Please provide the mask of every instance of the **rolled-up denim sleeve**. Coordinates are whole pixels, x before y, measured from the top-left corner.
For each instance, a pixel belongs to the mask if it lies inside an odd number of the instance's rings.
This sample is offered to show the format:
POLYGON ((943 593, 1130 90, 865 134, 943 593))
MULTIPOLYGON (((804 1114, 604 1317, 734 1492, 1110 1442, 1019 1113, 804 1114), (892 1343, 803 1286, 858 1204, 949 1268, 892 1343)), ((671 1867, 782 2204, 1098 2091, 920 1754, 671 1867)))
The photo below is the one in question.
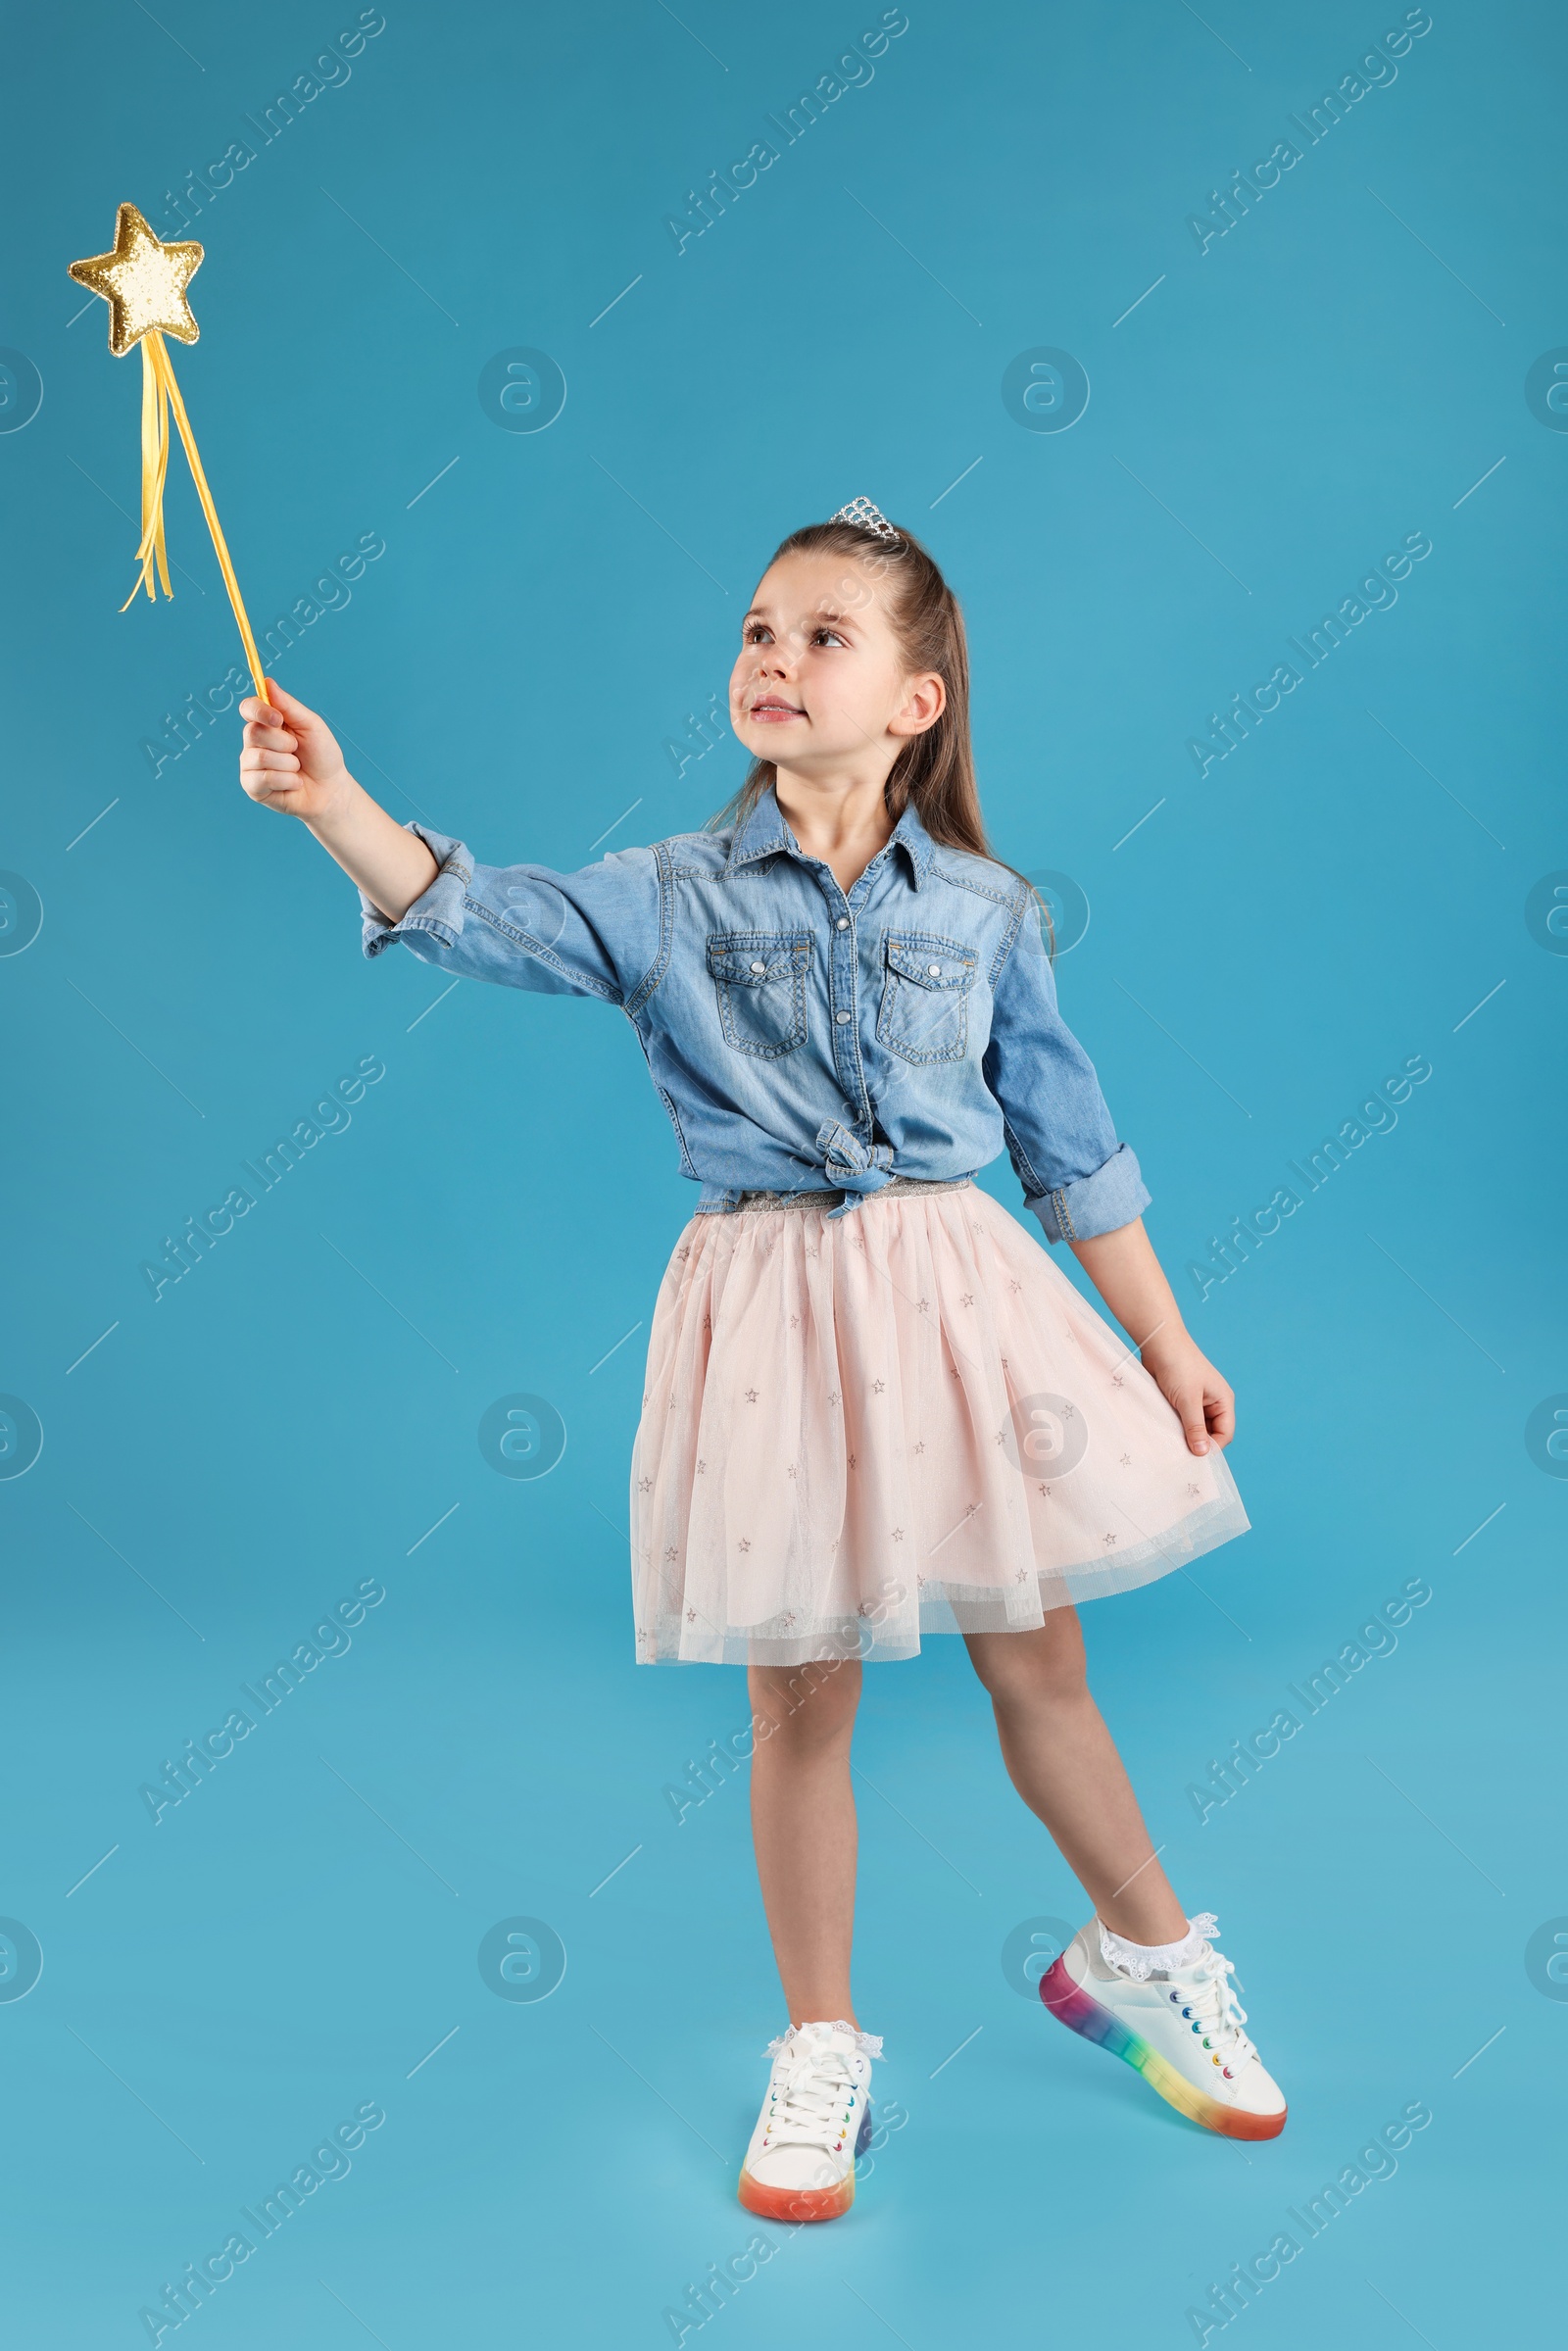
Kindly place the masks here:
POLYGON ((1092 1062, 1059 1014, 1054 976, 1032 896, 1023 905, 1010 951, 994 982, 991 1036, 984 1061, 985 1080, 1003 1111, 1007 1151, 1048 1242, 1091 1239, 1134 1221, 1151 1202, 1133 1149, 1119 1141, 1092 1062))
POLYGON ((579 871, 565 872, 535 864, 491 867, 476 860, 464 843, 412 820, 406 828, 425 843, 439 869, 426 891, 393 923, 361 892, 364 954, 371 958, 398 942, 424 960, 460 975, 542 992, 586 995, 623 1006, 648 990, 660 961, 662 925, 660 860, 653 849, 624 850, 579 871))

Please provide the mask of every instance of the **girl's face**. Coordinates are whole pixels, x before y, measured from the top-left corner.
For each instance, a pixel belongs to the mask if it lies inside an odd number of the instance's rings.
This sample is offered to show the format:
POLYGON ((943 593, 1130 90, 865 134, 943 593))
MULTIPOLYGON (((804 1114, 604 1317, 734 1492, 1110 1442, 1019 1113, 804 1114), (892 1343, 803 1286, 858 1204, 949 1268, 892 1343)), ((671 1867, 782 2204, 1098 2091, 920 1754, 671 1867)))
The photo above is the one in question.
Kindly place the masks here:
POLYGON ((907 739, 933 724, 946 703, 943 681, 934 671, 909 676, 888 617, 885 591, 869 566, 843 554, 797 552, 776 562, 762 578, 742 627, 742 643, 729 685, 732 730, 753 756, 810 779, 845 773, 884 778, 907 739))

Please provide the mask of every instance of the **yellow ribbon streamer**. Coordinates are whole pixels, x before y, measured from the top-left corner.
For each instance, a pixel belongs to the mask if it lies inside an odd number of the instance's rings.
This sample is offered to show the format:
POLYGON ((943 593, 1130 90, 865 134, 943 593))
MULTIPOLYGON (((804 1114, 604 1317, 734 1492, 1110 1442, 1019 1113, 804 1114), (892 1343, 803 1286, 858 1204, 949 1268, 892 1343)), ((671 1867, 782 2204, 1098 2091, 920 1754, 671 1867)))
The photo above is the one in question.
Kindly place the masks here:
POLYGON ((126 610, 141 587, 155 603, 154 565, 166 596, 172 598, 168 569, 163 517, 163 499, 169 452, 167 397, 152 361, 149 346, 156 336, 145 336, 141 343, 142 368, 141 450, 142 460, 141 492, 142 538, 136 554, 141 576, 121 610, 126 610))
MULTIPOLYGON (((216 509, 163 336, 154 329, 142 338, 144 355, 151 345, 150 365, 157 381, 163 424, 163 466, 157 470, 154 497, 158 505, 157 527, 158 546, 162 545, 161 496, 168 450, 167 410, 172 409, 209 527, 234 616, 240 632, 258 699, 269 703, 268 683, 216 509)), ((144 398, 143 476, 144 531, 145 535, 148 491, 146 411, 144 398)))
POLYGON ((143 384, 141 431, 141 492, 142 537, 136 553, 140 575, 122 612, 142 589, 156 603, 155 569, 166 597, 172 598, 167 565, 163 507, 170 448, 169 417, 171 410, 183 445, 241 637, 258 699, 269 703, 268 683, 216 509, 164 338, 153 328, 142 335, 143 384))
POLYGON ((170 471, 170 408, 190 460, 190 470, 219 561, 219 565, 240 632, 256 694, 264 703, 270 700, 244 601, 202 465, 165 340, 154 327, 141 337, 141 546, 135 550, 140 576, 119 612, 126 612, 143 589, 158 603, 153 575, 163 584, 163 593, 174 603, 163 531, 163 496, 170 471))

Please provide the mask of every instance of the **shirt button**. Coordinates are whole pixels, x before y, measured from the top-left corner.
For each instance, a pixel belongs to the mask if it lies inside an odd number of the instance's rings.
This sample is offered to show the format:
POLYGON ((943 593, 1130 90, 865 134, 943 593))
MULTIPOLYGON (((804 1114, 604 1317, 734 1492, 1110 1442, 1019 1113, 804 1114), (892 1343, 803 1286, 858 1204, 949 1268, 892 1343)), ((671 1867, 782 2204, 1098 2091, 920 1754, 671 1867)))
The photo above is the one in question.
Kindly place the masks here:
POLYGON ((850 922, 848 916, 840 916, 836 922, 836 928, 840 930, 846 929, 850 927, 850 922))
MULTIPOLYGON (((934 963, 927 966, 929 976, 940 976, 941 972, 941 965, 934 963)), ((758 965, 753 968, 760 968, 758 965)))
POLYGON ((848 1024, 852 1016, 849 1011, 842 1010, 835 1014, 836 1022, 840 1025, 848 1024))
POLYGON ((754 960, 749 966, 753 974, 764 974, 766 967, 764 962, 760 960, 754 960))

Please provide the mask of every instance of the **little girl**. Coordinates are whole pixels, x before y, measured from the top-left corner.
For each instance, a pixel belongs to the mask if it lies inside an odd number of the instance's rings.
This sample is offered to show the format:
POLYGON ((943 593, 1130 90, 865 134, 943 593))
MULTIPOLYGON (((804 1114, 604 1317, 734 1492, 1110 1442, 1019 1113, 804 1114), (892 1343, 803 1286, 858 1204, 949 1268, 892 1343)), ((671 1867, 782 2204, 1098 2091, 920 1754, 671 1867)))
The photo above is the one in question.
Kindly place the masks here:
POLYGON ((911 1657, 925 1633, 959 1633, 993 1704, 1006 1771, 1093 1899, 1095 1914, 1040 1982, 1051 2013, 1141 2070, 1149 2085, 1200 2125, 1244 2139, 1279 2133, 1287 2105, 1247 2035, 1212 1915, 1186 1916, 1158 1863, 1119 1755, 1087 1687, 1077 1602, 1152 1582, 1250 1527, 1222 1450, 1234 1432, 1233 1392, 1189 1336, 1140 1218, 1151 1197, 1113 1126, 1091 1062, 1059 1017, 1042 902, 987 846, 969 746, 967 641, 958 605, 927 550, 862 500, 784 539, 757 589, 730 682, 730 723, 754 761, 738 797, 710 829, 614 854, 579 872, 480 864, 461 842, 390 817, 351 776, 324 722, 274 685, 275 709, 246 700, 241 783, 256 801, 298 816, 361 888, 367 955, 397 941, 451 973, 604 1000, 632 1021, 700 1199, 659 1290, 630 1483, 637 1658, 746 1663, 754 1714, 752 1810, 758 1869, 789 2019, 739 2179, 742 2203, 767 2218, 831 2219, 851 2206, 879 2038, 859 2030, 850 1984, 857 1838, 849 1752, 864 1659, 911 1657), (1049 1243, 1066 1242, 1133 1344, 1124 1345, 1021 1225, 971 1180, 1005 1148, 1049 1243))

